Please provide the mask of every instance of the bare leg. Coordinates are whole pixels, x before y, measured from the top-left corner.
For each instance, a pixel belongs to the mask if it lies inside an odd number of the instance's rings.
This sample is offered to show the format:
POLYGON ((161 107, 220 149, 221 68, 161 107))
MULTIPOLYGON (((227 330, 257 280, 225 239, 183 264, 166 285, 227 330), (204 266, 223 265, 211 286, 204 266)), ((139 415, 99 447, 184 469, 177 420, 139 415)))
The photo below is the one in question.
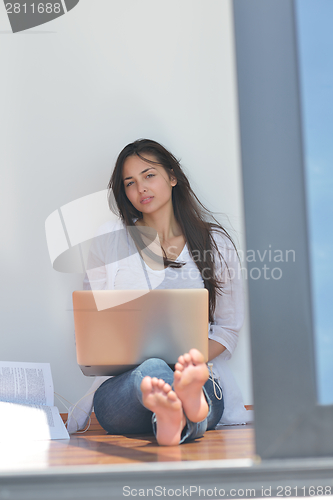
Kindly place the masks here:
POLYGON ((174 390, 181 402, 185 413, 189 420, 193 422, 200 422, 206 418, 209 410, 207 402, 202 389, 203 386, 210 376, 202 354, 196 349, 191 349, 189 352, 178 358, 178 361, 175 366, 174 379, 174 390))
POLYGON ((152 378, 147 376, 141 381, 142 401, 145 407, 155 413, 156 417, 156 425, 157 431, 156 436, 157 442, 161 445, 178 445, 180 440, 182 431, 186 423, 186 419, 183 413, 182 404, 180 400, 170 386, 162 379, 152 378))

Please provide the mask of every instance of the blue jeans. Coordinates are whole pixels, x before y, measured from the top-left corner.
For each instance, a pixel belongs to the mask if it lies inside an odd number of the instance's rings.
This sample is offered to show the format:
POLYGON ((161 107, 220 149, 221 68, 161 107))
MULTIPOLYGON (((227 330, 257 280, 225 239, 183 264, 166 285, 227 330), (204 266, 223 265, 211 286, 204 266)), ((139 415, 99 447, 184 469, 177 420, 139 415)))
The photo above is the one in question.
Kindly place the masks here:
MULTIPOLYGON (((156 436, 156 416, 142 404, 142 393, 140 387, 142 381, 145 376, 160 378, 172 386, 173 381, 173 371, 162 359, 152 358, 145 361, 136 368, 106 380, 96 391, 94 397, 94 409, 97 419, 102 427, 110 434, 149 434, 153 432, 156 436)), ((186 415, 187 424, 183 430, 180 444, 203 436, 205 431, 214 429, 221 417, 224 409, 222 390, 215 379, 216 393, 222 399, 220 400, 215 396, 213 383, 210 378, 205 384, 203 389, 209 408, 208 416, 202 422, 194 423, 187 419, 186 415)))

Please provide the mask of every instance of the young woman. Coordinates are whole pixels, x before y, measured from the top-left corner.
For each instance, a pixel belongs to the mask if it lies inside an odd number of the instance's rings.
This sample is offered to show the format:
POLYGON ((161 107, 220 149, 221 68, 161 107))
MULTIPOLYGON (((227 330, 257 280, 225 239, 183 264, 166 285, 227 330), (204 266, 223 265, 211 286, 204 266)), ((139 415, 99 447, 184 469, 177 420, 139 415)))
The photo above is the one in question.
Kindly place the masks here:
POLYGON ((141 434, 153 431, 160 445, 173 445, 201 437, 206 430, 214 429, 221 419, 225 408, 222 387, 226 382, 222 362, 230 357, 236 345, 238 334, 243 322, 243 294, 239 263, 236 249, 229 235, 197 198, 176 158, 160 144, 152 140, 142 139, 128 145, 120 152, 109 183, 110 208, 115 202, 119 217, 118 223, 107 223, 99 233, 104 237, 96 240, 91 249, 89 269, 84 281, 84 289, 138 289, 155 288, 207 288, 209 293, 209 359, 213 364, 211 376, 200 352, 193 349, 179 358, 174 371, 161 359, 148 359, 135 369, 96 383, 93 403, 96 416, 103 428, 111 434, 141 434), (162 256, 147 241, 148 231, 153 231, 158 237, 163 256, 163 267, 157 268, 162 256), (124 235, 119 246, 114 237, 115 233, 124 235))

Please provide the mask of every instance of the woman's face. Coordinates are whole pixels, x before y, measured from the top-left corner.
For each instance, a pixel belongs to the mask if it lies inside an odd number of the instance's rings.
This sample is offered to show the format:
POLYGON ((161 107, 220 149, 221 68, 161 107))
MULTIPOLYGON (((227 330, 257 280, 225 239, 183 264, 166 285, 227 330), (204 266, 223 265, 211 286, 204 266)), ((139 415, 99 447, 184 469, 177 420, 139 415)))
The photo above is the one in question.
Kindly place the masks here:
MULTIPOLYGON (((138 211, 144 213, 152 213, 166 205, 172 203, 171 199, 172 187, 176 185, 177 181, 175 177, 170 178, 162 165, 158 164, 151 164, 146 162, 136 155, 127 158, 124 163, 123 170, 123 179, 125 192, 129 200, 138 211)), ((157 161, 153 154, 145 153, 141 156, 153 161, 157 161)))

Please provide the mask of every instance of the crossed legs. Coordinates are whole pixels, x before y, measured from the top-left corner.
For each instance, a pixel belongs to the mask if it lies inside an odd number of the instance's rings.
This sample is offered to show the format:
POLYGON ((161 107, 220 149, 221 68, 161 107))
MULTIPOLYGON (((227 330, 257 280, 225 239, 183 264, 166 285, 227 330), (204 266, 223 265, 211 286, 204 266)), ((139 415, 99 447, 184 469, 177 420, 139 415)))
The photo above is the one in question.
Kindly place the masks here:
POLYGON ((162 379, 152 378, 148 375, 141 381, 142 401, 145 407, 155 413, 156 419, 156 436, 157 442, 161 445, 174 445, 179 444, 182 432, 186 424, 186 416, 190 421, 195 423, 203 421, 208 415, 209 408, 202 389, 209 376, 208 370, 201 353, 195 349, 191 349, 190 352, 180 356, 175 366, 174 379, 174 391, 171 386, 162 379))
POLYGON ((159 444, 171 445, 190 440, 202 436, 205 431, 214 428, 220 419, 223 412, 223 400, 215 399, 212 380, 208 379, 208 370, 199 351, 192 349, 190 352, 180 357, 175 367, 175 372, 161 359, 153 358, 149 359, 133 370, 127 372, 107 380, 97 389, 94 399, 94 406, 96 417, 104 429, 111 434, 147 434, 152 432, 152 426, 159 444))

